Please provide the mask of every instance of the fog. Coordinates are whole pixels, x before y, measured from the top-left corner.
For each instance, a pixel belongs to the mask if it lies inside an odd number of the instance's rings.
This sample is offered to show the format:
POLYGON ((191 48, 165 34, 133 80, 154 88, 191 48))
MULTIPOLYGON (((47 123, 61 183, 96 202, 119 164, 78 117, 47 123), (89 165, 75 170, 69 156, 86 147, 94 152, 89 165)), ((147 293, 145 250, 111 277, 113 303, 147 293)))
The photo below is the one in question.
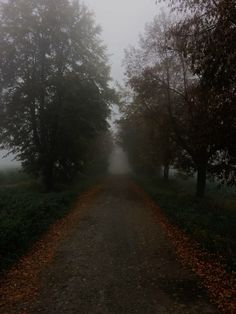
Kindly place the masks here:
POLYGON ((85 3, 95 14, 97 23, 102 26, 102 37, 107 47, 110 58, 112 78, 116 81, 122 83, 123 75, 122 60, 124 56, 124 50, 130 45, 136 45, 139 36, 143 31, 145 24, 152 21, 153 17, 159 13, 164 4, 155 5, 155 0, 86 0, 85 3))
MULTIPOLYGON (((124 50, 131 45, 135 45, 138 39, 140 32, 141 34, 146 23, 151 21, 156 14, 160 11, 161 5, 156 5, 154 0, 119 0, 121 1, 113 0, 87 0, 85 2, 94 13, 98 24, 102 26, 102 37, 107 47, 110 59, 111 69, 111 74, 114 84, 117 82, 121 84, 123 83, 123 74, 124 70, 122 66, 122 61, 124 57, 124 50)), ((110 164, 109 171, 113 174, 124 174, 130 172, 131 170, 126 153, 124 151, 121 147, 116 146, 110 157, 110 164)), ((117 106, 113 106, 112 111, 112 116, 109 122, 113 131, 116 132, 115 120, 119 118, 120 114, 117 106)))
POLYGON ((131 172, 131 168, 128 160, 127 155, 124 151, 120 146, 116 146, 111 155, 110 160, 109 172, 112 174, 126 174, 131 172))
POLYGON ((7 151, 3 150, 1 151, 0 152, 0 169, 5 168, 17 167, 19 166, 20 168, 20 163, 14 160, 14 156, 11 154, 9 154, 8 156, 7 151))

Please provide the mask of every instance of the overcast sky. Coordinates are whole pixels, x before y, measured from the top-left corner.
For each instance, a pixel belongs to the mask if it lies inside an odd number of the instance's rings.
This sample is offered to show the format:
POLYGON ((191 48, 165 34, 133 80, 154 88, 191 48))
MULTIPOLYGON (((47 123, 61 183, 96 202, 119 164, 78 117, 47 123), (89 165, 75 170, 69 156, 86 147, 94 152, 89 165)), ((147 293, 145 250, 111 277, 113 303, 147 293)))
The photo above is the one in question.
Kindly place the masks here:
MULTIPOLYGON (((156 0, 84 0, 83 2, 94 12, 96 21, 102 28, 102 38, 107 47, 110 58, 111 70, 111 75, 114 82, 118 82, 122 84, 124 70, 122 67, 122 61, 124 57, 124 50, 130 46, 128 45, 137 45, 139 39, 139 35, 144 31, 145 24, 151 22, 155 15, 159 14, 164 5, 165 4, 156 4, 156 0)), ((119 113, 116 107, 113 107, 113 113, 110 122, 115 131, 114 121, 119 117, 119 113)))
POLYGON ((112 68, 112 76, 114 80, 122 83, 123 74, 123 70, 121 66, 121 63, 124 56, 124 49, 131 45, 137 45, 139 34, 143 32, 146 23, 152 21, 153 17, 158 14, 163 4, 156 5, 154 0, 84 0, 84 3, 96 14, 96 22, 103 28, 102 37, 106 45, 107 45, 110 56, 110 60, 112 68))

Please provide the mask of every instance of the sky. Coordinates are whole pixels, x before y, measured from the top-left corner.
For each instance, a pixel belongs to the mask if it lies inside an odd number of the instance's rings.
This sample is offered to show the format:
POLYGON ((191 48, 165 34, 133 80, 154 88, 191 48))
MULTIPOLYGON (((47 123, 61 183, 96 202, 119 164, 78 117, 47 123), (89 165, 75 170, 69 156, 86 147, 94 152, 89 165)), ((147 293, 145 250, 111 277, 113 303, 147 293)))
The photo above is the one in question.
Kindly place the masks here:
MULTIPOLYGON (((87 5, 89 9, 93 11, 95 15, 95 22, 101 26, 102 30, 101 36, 107 48, 111 67, 111 75, 114 86, 118 81, 119 85, 123 83, 124 75, 124 69, 122 66, 122 61, 124 58, 124 50, 131 46, 137 45, 139 39, 139 35, 144 32, 145 25, 153 20, 154 17, 159 14, 165 3, 157 4, 155 0, 84 0, 83 2, 87 5)), ((115 126, 114 122, 120 115, 117 107, 113 106, 111 121, 109 120, 113 130, 115 130, 115 126)))
POLYGON ((84 3, 95 13, 96 21, 102 28, 103 31, 101 35, 104 42, 107 45, 110 58, 112 79, 116 82, 122 83, 124 70, 121 65, 124 57, 124 50, 130 45, 136 45, 138 41, 139 35, 144 30, 145 24, 153 20, 154 16, 159 13, 164 4, 155 4, 155 0, 84 0, 84 3))
MULTIPOLYGON (((111 73, 114 83, 118 82, 122 84, 124 70, 122 67, 122 61, 124 57, 124 50, 130 46, 128 45, 136 45, 140 34, 144 31, 145 24, 152 21, 155 15, 159 13, 163 5, 155 4, 155 0, 83 0, 84 3, 94 12, 96 23, 102 27, 102 32, 101 36, 108 49, 108 53, 110 57, 111 73)), ((15 162, 12 162, 13 157, 11 155, 7 158, 2 158, 7 152, 0 152, 0 167, 7 167, 11 165, 15 165, 15 162)), ((119 116, 117 108, 113 108, 112 122, 119 116)))

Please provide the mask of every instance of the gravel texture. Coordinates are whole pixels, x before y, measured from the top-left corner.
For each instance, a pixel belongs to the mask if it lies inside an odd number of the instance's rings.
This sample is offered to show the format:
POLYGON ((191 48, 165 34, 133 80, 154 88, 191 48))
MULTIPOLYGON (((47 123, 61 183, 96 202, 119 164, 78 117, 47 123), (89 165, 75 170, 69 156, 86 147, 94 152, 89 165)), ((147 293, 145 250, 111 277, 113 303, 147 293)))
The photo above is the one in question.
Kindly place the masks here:
POLYGON ((210 304, 205 292, 199 286, 194 274, 180 265, 177 261, 171 245, 153 216, 152 211, 131 188, 129 180, 123 177, 113 177, 106 182, 102 191, 97 197, 92 206, 81 211, 79 224, 63 241, 56 253, 53 263, 44 270, 41 275, 41 288, 38 298, 31 308, 31 313, 43 313, 68 314, 77 313, 86 314, 99 313, 103 314, 144 313, 177 314, 198 313, 205 314, 218 313, 214 306, 210 304))

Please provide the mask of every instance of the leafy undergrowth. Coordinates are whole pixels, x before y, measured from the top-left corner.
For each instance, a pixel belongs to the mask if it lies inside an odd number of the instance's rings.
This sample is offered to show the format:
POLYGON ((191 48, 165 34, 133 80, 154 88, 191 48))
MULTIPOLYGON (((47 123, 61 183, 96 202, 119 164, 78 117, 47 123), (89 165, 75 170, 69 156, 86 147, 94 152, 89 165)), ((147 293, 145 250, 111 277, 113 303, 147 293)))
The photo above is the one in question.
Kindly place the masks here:
POLYGON ((184 232, 188 234, 200 244, 202 248, 208 251, 224 258, 228 271, 235 270, 236 266, 236 214, 235 210, 236 206, 236 195, 233 189, 228 189, 218 190, 213 184, 209 184, 207 198, 200 200, 194 197, 195 182, 189 180, 185 181, 178 179, 171 179, 168 183, 160 179, 153 179, 141 177, 134 177, 135 181, 139 183, 144 189, 160 207, 171 223, 181 228, 184 232))
POLYGON ((98 184, 82 193, 80 197, 76 202, 73 209, 66 215, 50 226, 48 230, 31 248, 11 269, 7 271, 0 281, 0 313, 27 313, 37 294, 40 287, 39 275, 43 268, 51 262, 60 242, 67 234, 73 230, 79 220, 80 214, 80 210, 90 205, 96 195, 102 187, 98 184))
POLYGON ((92 179, 83 180, 78 184, 69 190, 50 193, 42 193, 36 184, 29 183, 24 181, 0 187, 0 269, 5 270, 20 258, 47 229, 56 221, 66 215, 79 192, 82 191, 94 182, 92 179))
POLYGON ((236 294, 235 273, 227 271, 225 266, 223 260, 203 249, 198 242, 194 240, 190 237, 178 227, 171 223, 162 211, 141 188, 133 184, 133 188, 137 194, 141 196, 147 205, 152 208, 157 218, 158 222, 170 240, 176 252, 176 254, 182 264, 189 267, 198 275, 209 294, 212 300, 219 308, 220 312, 229 314, 236 313, 236 294))

